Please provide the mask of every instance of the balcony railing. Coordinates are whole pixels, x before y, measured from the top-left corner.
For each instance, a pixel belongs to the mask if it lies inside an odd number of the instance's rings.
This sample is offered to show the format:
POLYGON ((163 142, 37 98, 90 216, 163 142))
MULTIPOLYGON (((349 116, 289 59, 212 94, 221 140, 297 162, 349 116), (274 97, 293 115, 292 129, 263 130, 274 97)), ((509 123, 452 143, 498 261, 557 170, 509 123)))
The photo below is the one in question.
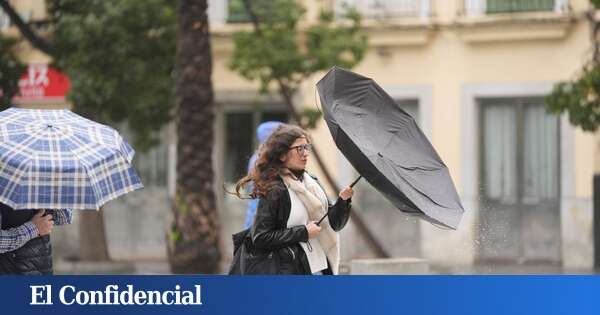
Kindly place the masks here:
MULTIPOLYGON (((336 0, 334 9, 336 14, 340 15, 344 12, 346 7, 352 7, 357 9, 363 17, 368 18, 383 19, 405 17, 427 17, 431 15, 431 0, 336 0)), ((250 22, 250 18, 247 14, 242 0, 227 0, 227 17, 226 19, 227 23, 243 23, 250 22)), ((264 0, 256 0, 256 7, 263 10, 269 10, 270 1, 264 0)))
MULTIPOLYGON (((247 23, 251 22, 249 15, 247 14, 243 0, 226 0, 227 4, 227 23, 247 23)), ((277 18, 275 14, 271 14, 275 9, 271 0, 253 0, 253 7, 259 15, 266 19, 273 18, 277 18)))
POLYGON ((335 2, 336 6, 336 12, 343 12, 345 6, 347 6, 356 8, 365 18, 373 18, 380 19, 406 17, 427 17, 431 15, 431 0, 338 0, 335 2))
POLYGON ((538 11, 553 11, 555 6, 555 0, 487 0, 486 13, 492 14, 495 13, 519 12, 538 11))
POLYGON ((490 14, 510 13, 531 12, 542 12, 544 11, 561 13, 568 11, 568 0, 464 0, 464 11, 467 16, 472 16, 490 14))
POLYGON ((243 1, 241 0, 227 0, 228 5, 227 6, 227 23, 243 23, 250 22, 250 18, 246 12, 243 1))

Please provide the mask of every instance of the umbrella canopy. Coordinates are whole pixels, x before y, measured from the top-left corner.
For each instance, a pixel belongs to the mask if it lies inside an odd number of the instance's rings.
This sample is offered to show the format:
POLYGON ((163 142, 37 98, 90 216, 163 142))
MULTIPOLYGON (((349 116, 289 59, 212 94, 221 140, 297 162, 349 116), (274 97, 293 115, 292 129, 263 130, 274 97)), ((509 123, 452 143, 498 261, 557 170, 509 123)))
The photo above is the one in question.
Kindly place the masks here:
POLYGON ((128 143, 112 128, 92 121, 66 110, 43 110, 10 108, 0 113, 0 201, 14 209, 98 209, 106 202, 143 186, 131 164, 135 152, 128 143))
POLYGON ((399 210, 419 216, 433 223, 456 229, 464 212, 463 208, 447 168, 413 118, 401 109, 393 99, 378 85, 371 79, 338 67, 333 67, 317 84, 325 120, 337 146, 357 171, 374 187, 395 205, 399 210))

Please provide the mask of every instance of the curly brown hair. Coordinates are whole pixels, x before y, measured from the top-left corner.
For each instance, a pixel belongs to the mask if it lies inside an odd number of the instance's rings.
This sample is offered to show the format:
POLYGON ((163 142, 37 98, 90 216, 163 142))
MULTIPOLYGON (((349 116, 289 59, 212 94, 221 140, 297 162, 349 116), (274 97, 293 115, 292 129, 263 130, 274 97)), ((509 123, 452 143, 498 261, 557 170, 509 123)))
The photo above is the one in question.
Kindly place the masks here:
POLYGON ((249 173, 238 181, 235 188, 235 195, 241 198, 240 190, 248 185, 249 182, 253 181, 253 189, 249 194, 251 198, 267 198, 268 194, 279 190, 280 183, 279 179, 279 175, 284 167, 284 163, 280 158, 289 151, 290 146, 299 138, 304 137, 309 141, 309 137, 306 131, 297 126, 288 124, 282 124, 276 129, 258 149, 258 156, 256 161, 249 173))

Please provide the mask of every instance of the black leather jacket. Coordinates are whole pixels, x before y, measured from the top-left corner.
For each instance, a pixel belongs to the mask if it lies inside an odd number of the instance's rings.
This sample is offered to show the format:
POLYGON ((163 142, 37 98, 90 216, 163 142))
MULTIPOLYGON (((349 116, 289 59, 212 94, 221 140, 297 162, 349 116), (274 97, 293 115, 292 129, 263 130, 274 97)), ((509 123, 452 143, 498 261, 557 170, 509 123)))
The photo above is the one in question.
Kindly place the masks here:
MULTIPOLYGON (((267 198, 261 198, 258 203, 256 215, 251 231, 252 240, 254 249, 265 254, 273 252, 279 256, 279 269, 278 274, 310 274, 310 270, 306 256, 299 243, 308 241, 308 232, 305 226, 301 225, 288 228, 287 223, 291 209, 291 201, 287 188, 281 180, 277 187, 271 191, 267 198)), ((333 205, 329 205, 329 211, 328 222, 335 231, 340 231, 347 223, 350 215, 351 199, 345 200, 338 198, 337 202, 333 205)), ((331 274, 330 268, 323 273, 331 274)))

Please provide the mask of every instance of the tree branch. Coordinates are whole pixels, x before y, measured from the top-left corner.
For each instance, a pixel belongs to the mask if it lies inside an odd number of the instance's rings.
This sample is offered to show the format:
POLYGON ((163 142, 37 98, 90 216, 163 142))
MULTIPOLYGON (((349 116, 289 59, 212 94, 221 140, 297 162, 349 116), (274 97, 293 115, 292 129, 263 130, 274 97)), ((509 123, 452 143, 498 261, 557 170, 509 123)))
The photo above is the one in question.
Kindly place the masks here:
POLYGON ((592 5, 589 10, 585 11, 585 16, 590 24, 590 35, 592 54, 592 58, 591 63, 594 65, 600 64, 600 45, 598 37, 600 30, 600 22, 596 20, 595 13, 595 7, 592 5))
POLYGON ((261 33, 259 26, 259 20, 257 15, 252 5, 251 1, 247 0, 243 0, 243 2, 246 12, 250 18, 250 20, 252 23, 254 27, 254 31, 258 34, 260 35, 261 33))
POLYGON ((9 17, 12 23, 18 28, 20 32, 27 41, 31 43, 32 46, 38 49, 48 55, 54 57, 55 55, 54 47, 47 41, 43 38, 37 35, 27 23, 25 23, 18 13, 14 9, 11 5, 7 0, 0 0, 0 6, 9 17))

